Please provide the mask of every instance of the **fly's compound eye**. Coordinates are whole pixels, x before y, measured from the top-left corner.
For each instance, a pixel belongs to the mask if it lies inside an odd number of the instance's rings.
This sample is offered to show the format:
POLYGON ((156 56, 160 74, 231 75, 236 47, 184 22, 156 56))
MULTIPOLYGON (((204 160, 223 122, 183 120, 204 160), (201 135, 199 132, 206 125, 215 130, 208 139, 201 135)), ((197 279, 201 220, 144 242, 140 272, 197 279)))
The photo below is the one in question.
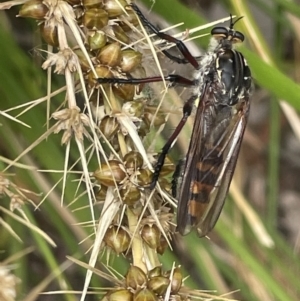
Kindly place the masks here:
POLYGON ((223 39, 228 37, 228 29, 224 27, 215 27, 211 30, 211 34, 214 38, 219 39, 223 39))
POLYGON ((239 43, 243 42, 245 38, 243 34, 241 32, 230 29, 223 27, 215 27, 211 30, 211 34, 216 40, 225 39, 232 40, 233 43, 239 43))
POLYGON ((237 31, 235 31, 232 37, 233 42, 235 43, 239 43, 243 42, 245 38, 243 34, 241 32, 237 31))

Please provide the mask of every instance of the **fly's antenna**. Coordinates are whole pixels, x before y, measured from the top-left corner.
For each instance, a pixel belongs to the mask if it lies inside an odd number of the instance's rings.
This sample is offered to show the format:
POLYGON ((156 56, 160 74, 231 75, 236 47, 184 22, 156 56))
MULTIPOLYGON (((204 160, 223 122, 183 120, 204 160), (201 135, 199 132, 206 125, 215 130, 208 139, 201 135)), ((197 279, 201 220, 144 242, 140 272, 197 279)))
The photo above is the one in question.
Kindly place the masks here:
POLYGON ((244 17, 242 16, 238 18, 233 22, 232 15, 231 13, 230 15, 230 29, 233 29, 234 25, 240 20, 244 17))

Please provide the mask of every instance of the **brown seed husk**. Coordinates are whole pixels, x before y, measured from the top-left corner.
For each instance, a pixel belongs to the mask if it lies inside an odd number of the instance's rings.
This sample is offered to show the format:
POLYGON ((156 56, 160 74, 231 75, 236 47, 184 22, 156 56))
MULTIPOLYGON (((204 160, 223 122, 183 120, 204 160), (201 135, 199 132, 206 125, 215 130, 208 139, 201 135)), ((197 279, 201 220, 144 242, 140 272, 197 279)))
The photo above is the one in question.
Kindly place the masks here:
POLYGON ((147 283, 147 278, 145 274, 139 267, 135 266, 131 266, 129 269, 125 278, 126 283, 126 287, 131 288, 135 290, 139 288, 144 287, 147 283))
POLYGON ((162 274, 162 267, 160 266, 156 266, 156 267, 149 271, 148 273, 148 277, 151 278, 159 276, 163 275, 162 274))
POLYGON ((141 193, 140 189, 133 185, 129 187, 122 187, 122 190, 121 188, 120 193, 123 203, 129 206, 133 206, 135 205, 137 201, 139 201, 141 197, 141 193))
POLYGON ((115 186, 115 184, 120 184, 120 182, 124 180, 126 176, 126 174, 122 168, 121 169, 121 164, 119 161, 115 160, 109 160, 108 163, 102 163, 100 167, 93 174, 96 179, 99 183, 108 187, 111 186, 115 186))
POLYGON ((38 27, 40 27, 40 31, 42 36, 46 43, 52 46, 57 47, 58 47, 58 38, 57 27, 53 25, 49 24, 43 23, 38 27))
POLYGON ((150 248, 155 249, 159 246, 160 239, 161 233, 159 229, 155 224, 149 225, 148 224, 143 226, 141 233, 141 236, 150 248))
POLYGON ((24 3, 21 8, 18 16, 22 17, 26 17, 33 18, 39 20, 40 20, 44 19, 48 11, 48 9, 46 5, 40 0, 31 0, 24 3))
POLYGON ((120 44, 116 42, 117 43, 114 43, 107 45, 101 49, 102 50, 98 53, 97 58, 101 63, 108 66, 113 67, 117 66, 120 63, 121 59, 121 49, 120 44))
POLYGON ((106 35, 103 31, 99 30, 95 31, 91 31, 89 34, 88 39, 88 43, 90 50, 95 50, 100 49, 106 45, 107 39, 106 35))
POLYGON ((106 11, 107 11, 110 18, 114 18, 122 15, 123 13, 124 15, 124 8, 127 4, 125 0, 117 0, 119 1, 113 0, 104 0, 104 7, 106 11))
POLYGON ((158 297, 150 290, 146 288, 139 291, 135 294, 134 295, 134 301, 158 301, 158 297))
POLYGON ((100 8, 92 8, 86 10, 84 15, 83 18, 82 22, 85 27, 91 30, 100 30, 105 26, 108 24, 108 15, 106 11, 100 8))
POLYGON ((158 276, 150 279, 148 283, 148 288, 154 292, 155 293, 159 295, 164 295, 167 289, 170 282, 171 281, 167 278, 162 276, 158 276))
POLYGON ((126 289, 119 289, 105 295, 102 301, 133 301, 133 294, 129 291, 126 289))
POLYGON ((117 134, 120 129, 120 125, 117 119, 117 118, 106 115, 101 121, 99 127, 101 131, 106 138, 106 139, 110 140, 117 134))
POLYGON ((121 50, 121 62, 120 64, 122 71, 128 73, 133 71, 141 64, 142 58, 142 54, 139 52, 131 49, 121 50))
POLYGON ((104 237, 104 240, 107 245, 108 246, 117 254, 124 252, 128 249, 130 241, 130 237, 128 233, 123 229, 118 227, 119 226, 111 226, 107 231, 104 237))
POLYGON ((135 151, 131 151, 124 156, 125 167, 128 168, 139 169, 141 168, 143 164, 143 160, 142 156, 139 152, 135 151))

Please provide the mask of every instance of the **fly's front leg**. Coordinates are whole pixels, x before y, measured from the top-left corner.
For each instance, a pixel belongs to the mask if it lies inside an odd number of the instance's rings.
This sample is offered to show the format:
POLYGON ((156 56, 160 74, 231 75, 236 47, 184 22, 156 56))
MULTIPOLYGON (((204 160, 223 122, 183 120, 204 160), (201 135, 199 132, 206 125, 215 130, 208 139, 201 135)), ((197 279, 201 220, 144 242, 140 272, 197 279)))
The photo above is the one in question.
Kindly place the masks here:
POLYGON ((189 116, 191 115, 193 108, 194 103, 198 97, 198 95, 192 95, 187 101, 184 106, 183 109, 183 114, 182 118, 173 133, 164 146, 157 160, 157 162, 155 166, 151 184, 150 185, 150 190, 154 189, 159 177, 162 168, 164 164, 165 158, 169 150, 172 146, 173 145, 186 122, 189 116))
POLYGON ((160 38, 164 40, 169 42, 174 43, 183 56, 185 58, 179 58, 175 56, 174 56, 167 51, 166 50, 162 50, 163 53, 170 59, 175 62, 179 64, 183 64, 190 63, 194 68, 198 70, 200 68, 199 63, 198 63, 196 58, 192 55, 188 49, 182 41, 171 36, 167 34, 161 32, 152 24, 147 19, 142 13, 138 7, 138 6, 133 3, 129 4, 133 9, 145 27, 149 28, 151 32, 152 32, 160 38))

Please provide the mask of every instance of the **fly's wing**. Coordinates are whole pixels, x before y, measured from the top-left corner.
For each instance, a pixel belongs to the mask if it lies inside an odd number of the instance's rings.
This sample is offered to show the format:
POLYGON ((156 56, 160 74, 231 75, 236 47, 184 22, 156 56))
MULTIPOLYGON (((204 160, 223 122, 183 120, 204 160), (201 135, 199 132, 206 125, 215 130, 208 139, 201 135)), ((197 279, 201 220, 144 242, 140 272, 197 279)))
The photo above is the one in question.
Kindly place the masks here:
POLYGON ((246 124, 249 107, 248 94, 241 98, 235 106, 214 106, 215 102, 213 93, 207 84, 198 105, 186 163, 181 184, 177 214, 177 228, 180 233, 184 235, 190 232, 192 227, 196 227, 200 236, 205 236, 214 226, 221 212, 230 184, 233 174, 246 124))
MULTIPOLYGON (((212 190, 210 192, 207 205, 203 209, 203 213, 199 217, 197 223, 197 230, 200 237, 207 235, 215 225, 218 219, 224 204, 230 185, 235 168, 238 157, 239 151, 247 121, 247 117, 241 113, 239 116, 235 116, 230 123, 227 130, 227 134, 232 136, 228 137, 228 141, 224 141, 226 148, 219 153, 221 162, 220 163, 220 167, 212 167, 212 172, 216 171, 215 175, 217 179, 212 190)), ((205 200, 201 197, 195 198, 198 201, 205 200)), ((205 182, 205 174, 203 178, 205 182)))

